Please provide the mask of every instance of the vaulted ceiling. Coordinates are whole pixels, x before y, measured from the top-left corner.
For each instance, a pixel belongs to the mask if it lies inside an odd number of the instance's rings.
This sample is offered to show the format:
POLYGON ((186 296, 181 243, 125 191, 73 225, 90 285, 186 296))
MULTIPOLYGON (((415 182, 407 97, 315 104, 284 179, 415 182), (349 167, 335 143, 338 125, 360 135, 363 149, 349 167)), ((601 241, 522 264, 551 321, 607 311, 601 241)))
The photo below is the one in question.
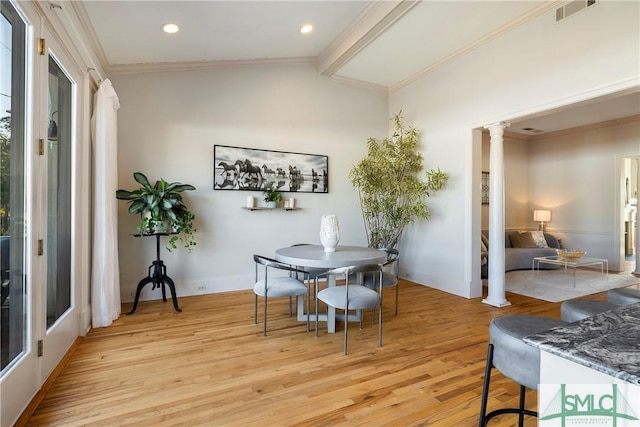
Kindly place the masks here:
MULTIPOLYGON (((94 44, 106 70, 112 72, 224 67, 240 65, 307 62, 317 65, 318 72, 329 77, 379 89, 392 91, 405 85, 525 22, 557 7, 562 2, 550 1, 426 1, 402 0, 369 1, 315 0, 281 1, 146 1, 90 0, 73 5, 86 20, 86 26, 95 33, 94 44), (160 30, 163 23, 176 23, 181 28, 176 34, 167 34, 160 30), (312 33, 301 34, 299 30, 303 24, 313 24, 312 33)), ((547 132, 574 126, 640 114, 640 93, 632 94, 582 105, 578 111, 567 110, 525 119, 511 130, 527 134, 522 128, 529 127, 547 132)))

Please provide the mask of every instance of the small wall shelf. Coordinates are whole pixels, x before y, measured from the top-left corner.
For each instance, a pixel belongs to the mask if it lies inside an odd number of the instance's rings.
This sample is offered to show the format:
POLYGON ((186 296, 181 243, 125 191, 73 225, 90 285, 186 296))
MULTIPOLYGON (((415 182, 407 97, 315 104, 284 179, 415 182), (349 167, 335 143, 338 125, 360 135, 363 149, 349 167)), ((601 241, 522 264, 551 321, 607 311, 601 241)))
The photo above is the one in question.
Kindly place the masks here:
POLYGON ((281 210, 290 211, 297 210, 301 210, 301 208, 297 207, 292 208, 288 207, 277 207, 273 208, 267 207, 242 207, 242 209, 247 210, 253 211, 260 210, 281 210))

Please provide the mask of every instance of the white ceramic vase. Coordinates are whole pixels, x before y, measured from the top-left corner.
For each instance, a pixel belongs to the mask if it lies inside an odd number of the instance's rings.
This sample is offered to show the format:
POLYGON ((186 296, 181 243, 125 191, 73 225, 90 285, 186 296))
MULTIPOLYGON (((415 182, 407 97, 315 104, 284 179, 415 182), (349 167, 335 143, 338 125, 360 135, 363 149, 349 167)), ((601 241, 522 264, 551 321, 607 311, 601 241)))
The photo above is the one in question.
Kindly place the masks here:
POLYGON ((324 215, 321 220, 321 225, 319 235, 321 244, 323 245, 325 252, 335 252, 336 247, 339 241, 339 224, 337 216, 333 215, 324 215))

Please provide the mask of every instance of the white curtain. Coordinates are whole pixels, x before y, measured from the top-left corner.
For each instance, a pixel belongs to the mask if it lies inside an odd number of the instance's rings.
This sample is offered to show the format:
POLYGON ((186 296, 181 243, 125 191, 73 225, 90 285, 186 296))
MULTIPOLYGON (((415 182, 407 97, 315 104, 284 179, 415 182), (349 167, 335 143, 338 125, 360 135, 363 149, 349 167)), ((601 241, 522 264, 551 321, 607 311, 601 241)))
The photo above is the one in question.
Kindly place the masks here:
POLYGON ((94 194, 93 249, 91 291, 92 327, 108 326, 121 314, 118 253, 118 243, 117 200, 115 196, 117 188, 117 111, 120 107, 118 96, 107 78, 100 85, 94 99, 94 111, 91 121, 94 161, 94 194))

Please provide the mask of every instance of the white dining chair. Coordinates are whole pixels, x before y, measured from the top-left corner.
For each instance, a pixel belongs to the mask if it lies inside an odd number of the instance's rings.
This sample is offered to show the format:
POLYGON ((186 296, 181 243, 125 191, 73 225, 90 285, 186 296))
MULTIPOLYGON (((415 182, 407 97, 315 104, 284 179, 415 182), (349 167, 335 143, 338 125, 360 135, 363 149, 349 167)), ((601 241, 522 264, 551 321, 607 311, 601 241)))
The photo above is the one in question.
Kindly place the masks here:
MULTIPOLYGON (((286 264, 281 263, 273 259, 258 255, 254 255, 255 269, 254 302, 254 321, 257 325, 258 300, 258 296, 263 297, 264 301, 264 336, 267 336, 267 303, 269 298, 294 297, 302 297, 306 298, 307 326, 307 333, 309 330, 309 307, 310 295, 309 288, 306 284, 309 280, 309 273, 286 264), (286 271, 290 274, 287 276, 278 276, 274 274, 276 270, 286 271), (258 273, 264 266, 262 276, 258 273), (297 279, 302 276, 302 280, 297 279)), ((289 310, 289 315, 291 315, 291 306, 289 310)))
MULTIPOLYGON (((348 331, 348 314, 349 310, 373 309, 381 305, 382 281, 382 264, 367 264, 362 265, 343 267, 332 269, 317 275, 315 281, 315 290, 316 295, 315 300, 316 317, 315 332, 318 337, 318 312, 319 300, 329 306, 344 310, 344 342, 343 349, 345 356, 347 353, 348 331), (375 289, 353 283, 350 279, 352 275, 357 275, 360 273, 368 273, 374 276, 375 289), (318 282, 320 278, 331 276, 335 276, 336 281, 344 277, 344 285, 330 286, 318 292, 318 282)), ((382 347, 382 311, 381 308, 378 312, 378 345, 382 347)), ((360 329, 362 329, 362 319, 360 316, 360 329)))
MULTIPOLYGON (((314 285, 316 276, 327 271, 329 269, 325 268, 310 267, 298 266, 294 266, 297 268, 303 270, 308 273, 309 285, 314 285)), ((292 247, 297 246, 307 246, 312 244, 306 243, 298 243, 296 244, 291 245, 292 247)))

